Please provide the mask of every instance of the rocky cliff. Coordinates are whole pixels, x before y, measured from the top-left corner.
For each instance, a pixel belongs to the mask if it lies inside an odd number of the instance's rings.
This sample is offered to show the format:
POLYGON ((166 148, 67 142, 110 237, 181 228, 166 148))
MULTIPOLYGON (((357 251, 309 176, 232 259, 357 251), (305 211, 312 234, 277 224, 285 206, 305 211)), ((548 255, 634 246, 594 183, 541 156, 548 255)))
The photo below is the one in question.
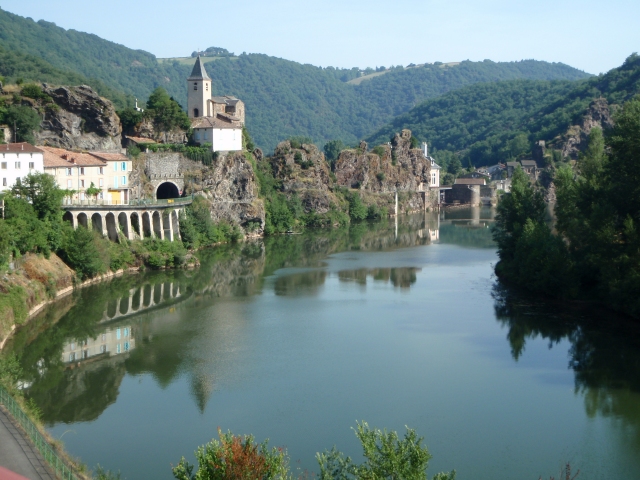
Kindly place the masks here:
POLYGON ((108 100, 101 97, 88 86, 58 87, 42 84, 42 91, 53 99, 53 106, 46 109, 40 131, 35 134, 37 144, 53 146, 70 149, 77 149, 101 151, 119 151, 121 147, 121 131, 120 120, 112 103, 108 100))
POLYGON ((418 191, 429 185, 430 177, 430 163, 425 157, 420 149, 411 149, 411 131, 405 129, 400 133, 396 133, 390 144, 378 146, 370 153, 366 142, 361 142, 359 148, 342 151, 335 165, 335 174, 338 185, 350 188, 359 188, 366 191, 382 193, 401 191, 418 191))
POLYGON ((589 134, 592 128, 597 127, 606 130, 613 126, 612 112, 607 100, 602 97, 593 101, 590 105, 579 124, 571 126, 565 134, 561 138, 554 142, 561 150, 563 157, 568 157, 575 160, 588 146, 589 134))

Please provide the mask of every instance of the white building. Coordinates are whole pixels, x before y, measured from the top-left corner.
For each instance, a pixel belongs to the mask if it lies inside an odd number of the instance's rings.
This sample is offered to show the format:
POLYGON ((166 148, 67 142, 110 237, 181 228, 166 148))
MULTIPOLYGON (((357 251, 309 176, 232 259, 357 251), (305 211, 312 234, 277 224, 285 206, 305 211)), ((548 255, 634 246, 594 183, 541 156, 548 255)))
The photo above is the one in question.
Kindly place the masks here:
POLYGON ((440 185, 440 173, 441 167, 435 163, 434 159, 428 155, 428 146, 426 142, 423 142, 422 147, 423 145, 423 152, 425 157, 430 161, 431 165, 431 175, 430 188, 438 188, 440 185))
POLYGON ((31 173, 40 172, 44 172, 43 161, 43 151, 27 143, 23 142, 3 145, 0 145, 0 192, 10 190, 16 182, 18 178, 22 178, 31 173))
POLYGON ((244 102, 234 97, 228 96, 219 97, 212 95, 211 79, 208 75, 200 57, 198 56, 191 74, 187 79, 188 97, 188 113, 194 133, 194 139, 197 144, 211 143, 213 151, 237 151, 242 150, 242 128, 244 124, 245 116, 244 102))

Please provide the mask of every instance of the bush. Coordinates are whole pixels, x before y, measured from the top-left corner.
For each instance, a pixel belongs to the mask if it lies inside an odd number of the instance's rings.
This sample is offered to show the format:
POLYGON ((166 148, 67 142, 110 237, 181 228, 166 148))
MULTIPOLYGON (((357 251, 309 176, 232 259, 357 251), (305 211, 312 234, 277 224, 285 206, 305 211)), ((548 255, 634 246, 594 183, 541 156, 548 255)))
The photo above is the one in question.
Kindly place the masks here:
POLYGON ((351 219, 357 221, 365 219, 367 216, 368 211, 366 206, 361 200, 360 195, 356 191, 348 196, 349 208, 349 215, 351 219))
POLYGON ((386 177, 384 172, 379 172, 376 174, 376 178, 381 182, 384 181, 386 177))
POLYGON ((102 238, 98 233, 80 226, 74 230, 70 228, 67 232, 61 255, 66 262, 76 273, 81 280, 88 278, 92 278, 101 273, 106 272, 107 267, 101 254, 98 244, 102 238))

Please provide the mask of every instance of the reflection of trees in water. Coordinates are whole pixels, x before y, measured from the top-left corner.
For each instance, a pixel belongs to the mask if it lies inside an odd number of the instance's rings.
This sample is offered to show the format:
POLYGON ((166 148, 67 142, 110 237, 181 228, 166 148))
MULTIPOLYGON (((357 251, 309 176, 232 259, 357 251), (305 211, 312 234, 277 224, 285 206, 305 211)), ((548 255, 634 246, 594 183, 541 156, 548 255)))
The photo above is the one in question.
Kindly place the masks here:
POLYGON ((390 283, 395 287, 406 288, 410 288, 416 281, 416 273, 422 269, 411 267, 398 267, 394 268, 381 268, 369 269, 365 268, 353 270, 343 270, 337 273, 340 281, 349 282, 355 282, 361 285, 366 285, 367 281, 367 277, 371 277, 375 281, 390 283))
POLYGON ((318 293, 319 287, 323 285, 328 273, 324 270, 311 271, 291 274, 278 277, 275 282, 274 287, 275 294, 284 296, 309 295, 314 295, 318 293))
POLYGON ((601 311, 593 306, 568 306, 555 303, 550 305, 538 300, 531 300, 496 285, 494 292, 496 319, 508 330, 507 337, 510 344, 513 358, 517 360, 524 354, 527 340, 539 337, 549 341, 550 347, 564 339, 571 343, 569 354, 569 366, 575 373, 575 392, 583 395, 587 415, 591 417, 598 415, 622 422, 625 443, 632 438, 634 451, 640 452, 640 327, 607 311, 601 311))

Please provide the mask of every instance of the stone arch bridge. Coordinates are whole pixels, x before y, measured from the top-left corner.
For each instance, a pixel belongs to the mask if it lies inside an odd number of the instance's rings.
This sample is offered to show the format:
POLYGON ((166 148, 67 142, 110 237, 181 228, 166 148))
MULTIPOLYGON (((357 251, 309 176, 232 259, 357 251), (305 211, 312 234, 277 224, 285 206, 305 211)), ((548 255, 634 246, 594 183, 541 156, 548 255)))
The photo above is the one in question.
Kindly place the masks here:
POLYGON ((113 241, 118 241, 119 234, 130 240, 147 237, 171 240, 180 239, 179 228, 179 214, 193 199, 182 199, 168 200, 162 203, 140 202, 139 204, 119 205, 63 205, 65 212, 63 219, 70 222, 75 229, 80 225, 86 228, 92 228, 113 241))

